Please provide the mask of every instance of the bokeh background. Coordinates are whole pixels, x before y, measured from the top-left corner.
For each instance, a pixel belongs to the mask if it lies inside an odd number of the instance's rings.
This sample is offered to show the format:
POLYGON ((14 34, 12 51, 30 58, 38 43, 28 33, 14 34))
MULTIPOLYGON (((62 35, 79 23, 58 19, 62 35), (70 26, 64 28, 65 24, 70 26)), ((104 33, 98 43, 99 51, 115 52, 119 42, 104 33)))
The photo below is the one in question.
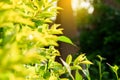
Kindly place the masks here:
MULTIPOLYGON (((95 64, 97 65, 97 61, 96 63, 97 57, 95 56, 99 55, 105 58, 105 59, 102 64, 103 68, 102 70, 104 71, 108 70, 108 65, 105 64, 108 63, 112 65, 118 64, 116 65, 120 66, 120 0, 59 0, 58 4, 57 5, 64 9, 60 10, 56 18, 56 23, 60 23, 62 28, 64 28, 64 35, 68 36, 77 46, 78 47, 74 46, 64 43, 60 43, 60 49, 63 59, 65 59, 68 54, 71 54, 76 55, 81 53, 86 53, 87 56, 89 60, 91 60, 95 64)), ((94 77, 97 77, 98 72, 97 70, 97 66, 93 65, 95 67, 91 66, 92 68, 90 69, 92 73, 91 73, 93 80, 98 80, 94 77)), ((105 80, 113 80, 114 75, 110 75, 112 74, 110 73, 105 72, 104 75, 106 75, 102 78, 105 80)), ((120 72, 119 70, 118 74, 120 72)))

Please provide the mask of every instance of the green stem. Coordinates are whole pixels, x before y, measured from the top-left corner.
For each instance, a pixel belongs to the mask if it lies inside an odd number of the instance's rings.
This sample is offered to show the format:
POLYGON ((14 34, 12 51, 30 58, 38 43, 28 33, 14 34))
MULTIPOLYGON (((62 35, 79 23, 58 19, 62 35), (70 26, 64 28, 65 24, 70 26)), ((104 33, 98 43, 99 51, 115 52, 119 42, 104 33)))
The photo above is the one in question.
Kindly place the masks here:
POLYGON ((115 72, 115 73, 117 80, 119 79, 117 72, 115 72))
POLYGON ((99 80, 102 80, 102 75, 101 71, 102 73, 101 68, 101 60, 99 63, 99 77, 100 75, 99 80))

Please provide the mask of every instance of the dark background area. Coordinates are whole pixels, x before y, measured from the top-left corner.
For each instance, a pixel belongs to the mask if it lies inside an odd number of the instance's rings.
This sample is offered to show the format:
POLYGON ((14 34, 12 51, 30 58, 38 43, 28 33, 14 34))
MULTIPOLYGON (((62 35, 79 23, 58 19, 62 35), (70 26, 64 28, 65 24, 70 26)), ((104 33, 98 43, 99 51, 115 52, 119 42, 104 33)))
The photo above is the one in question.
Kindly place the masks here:
MULTIPOLYGON (((97 74, 99 74, 97 68, 99 67, 95 66, 97 65, 97 59, 99 59, 95 56, 99 55, 107 59, 102 63, 102 69, 103 73, 105 70, 105 74, 103 74, 103 80, 115 80, 115 77, 109 69, 108 65, 105 64, 108 63, 112 65, 116 65, 120 66, 120 10, 118 5, 115 5, 115 3, 110 2, 106 0, 99 2, 97 1, 99 0, 94 0, 93 6, 94 4, 94 10, 93 14, 88 14, 86 18, 83 19, 85 20, 80 19, 81 15, 78 20, 79 21, 77 21, 80 34, 79 38, 80 46, 79 44, 80 50, 80 52, 85 52, 88 58, 88 59, 95 63, 96 64, 93 66, 91 66, 90 71, 91 71, 92 79, 95 80, 95 79, 97 80, 97 74), (85 22, 81 23, 83 22, 81 21, 87 21, 85 22), (82 23, 82 27, 81 25, 82 23), (96 74, 96 78, 95 76, 96 74)), ((81 13, 80 10, 79 13, 81 13)), ((120 72, 119 70, 118 73, 120 72)), ((109 0, 111 1, 113 0, 109 0)))

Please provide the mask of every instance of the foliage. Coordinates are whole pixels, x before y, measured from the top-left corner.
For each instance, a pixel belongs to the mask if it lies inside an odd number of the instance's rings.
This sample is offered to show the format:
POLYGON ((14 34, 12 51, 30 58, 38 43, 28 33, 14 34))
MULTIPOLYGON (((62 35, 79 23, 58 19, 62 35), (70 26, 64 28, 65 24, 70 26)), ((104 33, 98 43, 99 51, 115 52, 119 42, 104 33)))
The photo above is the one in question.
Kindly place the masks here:
POLYGON ((67 57, 66 62, 60 58, 63 63, 63 66, 62 64, 55 61, 56 56, 60 56, 60 55, 59 51, 54 47, 58 45, 57 41, 61 41, 66 42, 72 44, 71 40, 64 36, 57 36, 61 34, 62 34, 62 29, 57 27, 60 25, 53 23, 52 18, 56 16, 57 10, 59 8, 54 6, 57 1, 58 0, 3 0, 1 1, 0 2, 0 80, 68 80, 72 78, 74 80, 82 80, 82 77, 79 71, 82 71, 89 80, 90 80, 89 77, 88 70, 83 69, 82 65, 85 64, 83 65, 93 64, 86 58, 85 54, 83 54, 79 56, 74 60, 72 60, 72 56, 70 55, 67 57), (71 72, 72 70, 76 70, 76 74, 74 78, 71 72), (68 76, 70 77, 61 77, 61 76, 66 74, 70 75, 68 76))
POLYGON ((96 2, 95 4, 94 2, 94 12, 92 16, 93 16, 90 20, 91 22, 88 27, 83 29, 83 31, 81 31, 80 36, 80 42, 81 52, 83 52, 87 53, 89 59, 94 59, 97 54, 98 56, 98 54, 106 58, 107 58, 107 62, 111 63, 112 64, 116 64, 114 63, 118 64, 120 61, 119 56, 118 58, 120 52, 120 48, 118 47, 120 44, 120 27, 119 29, 120 23, 119 24, 120 18, 120 10, 118 10, 114 8, 104 4, 105 3, 100 2, 96 2))
POLYGON ((114 80, 120 80, 119 71, 119 66, 117 65, 112 66, 108 63, 106 63, 106 58, 104 58, 99 55, 98 54, 96 59, 95 57, 93 64, 94 62, 94 65, 92 65, 89 67, 89 71, 91 76, 90 75, 91 80, 109 80, 107 79, 114 80))
POLYGON ((52 47, 52 45, 55 46, 59 45, 57 43, 57 41, 58 37, 54 34, 62 34, 62 29, 57 29, 58 25, 56 24, 52 25, 50 29, 49 28, 49 24, 47 23, 52 23, 51 18, 55 16, 56 14, 57 8, 53 6, 56 1, 56 0, 49 1, 45 0, 40 0, 42 1, 36 0, 12 0, 2 0, 4 1, 0 1, 0 26, 1 34, 0 41, 0 64, 1 64, 0 69, 0 79, 3 80, 22 80, 25 78, 26 74, 31 73, 28 75, 33 75, 32 78, 39 77, 35 74, 34 67, 33 70, 31 65, 30 69, 31 72, 29 72, 29 69, 27 65, 24 64, 33 64, 37 65, 47 60, 50 56, 54 58, 54 56, 59 55, 59 52, 52 47), (44 50, 45 45, 46 46, 50 46, 48 49, 44 50), (27 70, 25 67, 23 66, 27 66, 27 70), (48 54, 47 56, 45 55, 48 54))
POLYGON ((72 60, 72 56, 70 55, 67 56, 66 61, 65 63, 65 61, 61 59, 61 60, 63 64, 67 70, 69 74, 72 79, 73 80, 80 80, 84 79, 84 78, 79 72, 79 71, 83 71, 81 72, 86 76, 84 77, 88 79, 89 80, 90 80, 89 70, 88 69, 88 65, 93 64, 93 63, 88 60, 87 59, 85 55, 86 54, 83 54, 79 55, 73 62, 72 60), (75 72, 75 79, 73 76, 71 72, 73 69, 75 72), (84 63, 84 68, 83 66, 84 63))
POLYGON ((118 71, 119 67, 117 65, 111 66, 111 65, 107 63, 115 74, 116 76, 116 80, 119 80, 120 79, 118 75, 118 71))
MULTIPOLYGON (((68 55, 65 62, 61 57, 60 59, 62 63, 62 64, 58 62, 55 60, 56 56, 60 56, 60 52, 54 47, 58 46, 58 41, 66 42, 75 46, 70 39, 65 36, 57 36, 63 34, 62 31, 64 29, 58 28, 60 24, 55 24, 52 20, 52 18, 56 16, 58 7, 54 6, 54 4, 58 1, 56 0, 20 0, 22 1, 16 0, 2 0, 4 1, 0 1, 0 51, 0 80, 81 80, 85 79, 90 80, 93 78, 90 75, 89 68, 90 70, 90 64, 92 64, 83 53, 78 56, 74 59, 73 59, 72 55, 68 55), (73 76, 73 72, 74 70, 75 74, 73 76)), ((100 61, 96 61, 98 65, 98 69, 100 77, 100 80, 104 79, 103 75, 107 72, 106 71, 102 72, 103 71, 102 66, 103 68, 102 61, 105 59, 100 56, 97 57, 101 60, 100 61)), ((118 65, 112 66, 108 64, 116 76, 116 79, 118 80, 119 78, 117 71, 118 71, 118 65)))
MULTIPOLYGON (((99 76, 99 80, 116 80, 116 78, 109 69, 109 67, 110 66, 106 65, 106 61, 107 62, 113 65, 118 64, 118 68, 119 67, 120 59, 119 57, 120 49, 118 46, 120 45, 120 26, 119 20, 120 22, 120 10, 119 10, 114 7, 112 7, 103 3, 102 0, 94 0, 94 4, 93 2, 94 8, 94 13, 85 17, 88 22, 85 22, 85 24, 83 20, 82 28, 81 26, 80 28, 80 38, 79 36, 80 44, 80 52, 85 52, 89 60, 90 58, 94 64, 93 66, 92 64, 89 70, 90 70, 91 77, 93 80, 98 79, 98 74, 99 76), (105 60, 97 60, 96 55, 100 55, 106 58, 105 60), (86 26, 87 24, 87 28, 86 26)), ((118 72, 117 76, 119 76, 120 75, 119 72, 120 70, 118 70, 118 72)), ((78 23, 78 27, 80 26, 82 25, 78 23)), ((115 70, 114 73, 116 74, 115 70)), ((80 23, 82 23, 81 21, 80 23)))

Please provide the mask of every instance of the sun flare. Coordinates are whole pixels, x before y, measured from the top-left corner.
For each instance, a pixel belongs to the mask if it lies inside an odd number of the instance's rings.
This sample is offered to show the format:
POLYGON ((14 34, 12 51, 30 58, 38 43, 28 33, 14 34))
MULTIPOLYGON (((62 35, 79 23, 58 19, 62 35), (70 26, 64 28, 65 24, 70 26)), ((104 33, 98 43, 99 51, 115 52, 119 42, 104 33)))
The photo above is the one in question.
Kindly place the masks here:
POLYGON ((78 10, 82 8, 87 9, 89 14, 92 14, 94 10, 94 7, 93 6, 90 2, 90 0, 85 0, 87 1, 83 0, 72 0, 71 4, 72 6, 73 11, 76 12, 78 10))

